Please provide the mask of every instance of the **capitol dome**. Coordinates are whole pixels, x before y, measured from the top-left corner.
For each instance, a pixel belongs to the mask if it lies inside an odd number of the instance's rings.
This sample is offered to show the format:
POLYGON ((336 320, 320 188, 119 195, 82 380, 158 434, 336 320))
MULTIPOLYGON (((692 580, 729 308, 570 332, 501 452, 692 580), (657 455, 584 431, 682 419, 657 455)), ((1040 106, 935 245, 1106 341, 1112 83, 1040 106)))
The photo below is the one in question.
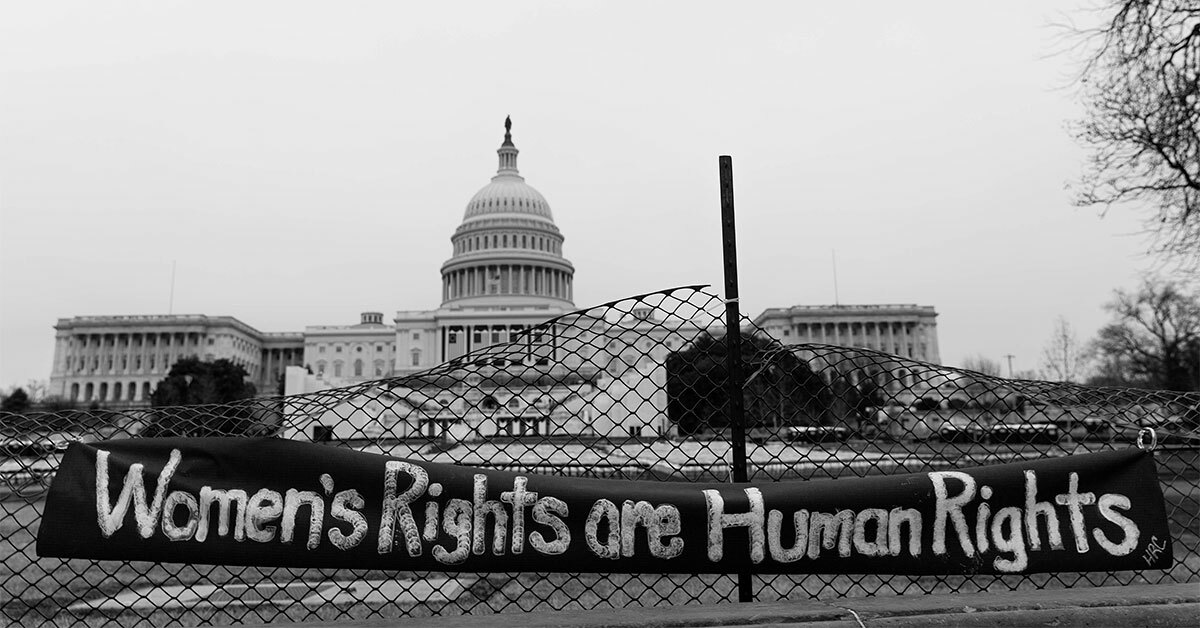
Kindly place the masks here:
POLYGON ((462 222, 452 237, 453 255, 442 267, 444 307, 518 307, 523 306, 573 308, 573 265, 562 256, 563 236, 554 222, 549 203, 536 189, 526 183, 517 168, 518 150, 512 142, 511 119, 506 119, 504 141, 498 150, 499 166, 491 181, 477 192, 467 204, 462 222))
POLYGON ((553 220, 549 204, 538 191, 524 182, 524 178, 515 174, 497 174, 490 183, 478 191, 467 204, 464 221, 495 214, 516 213, 529 215, 551 221, 553 220))

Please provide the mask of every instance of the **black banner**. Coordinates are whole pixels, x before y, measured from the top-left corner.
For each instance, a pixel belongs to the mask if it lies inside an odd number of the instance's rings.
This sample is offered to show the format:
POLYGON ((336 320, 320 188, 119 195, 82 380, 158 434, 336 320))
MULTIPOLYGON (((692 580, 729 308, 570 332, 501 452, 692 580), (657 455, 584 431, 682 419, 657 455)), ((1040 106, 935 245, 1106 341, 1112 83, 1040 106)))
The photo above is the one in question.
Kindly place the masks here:
POLYGON ((1134 449, 959 470, 824 481, 733 484, 699 484, 576 479, 427 463, 280 439, 164 438, 72 444, 51 487, 37 541, 39 556, 235 565, 481 572, 768 573, 989 574, 1169 568, 1173 555, 1152 455, 1134 449))

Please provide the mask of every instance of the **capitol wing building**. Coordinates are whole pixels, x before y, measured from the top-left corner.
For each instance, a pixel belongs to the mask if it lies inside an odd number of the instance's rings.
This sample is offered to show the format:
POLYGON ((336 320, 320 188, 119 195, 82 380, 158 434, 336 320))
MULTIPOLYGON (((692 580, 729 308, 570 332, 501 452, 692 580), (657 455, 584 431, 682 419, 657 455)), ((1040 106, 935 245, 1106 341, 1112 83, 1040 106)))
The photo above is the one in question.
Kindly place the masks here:
MULTIPOLYGON (((196 315, 88 316, 60 319, 56 325, 55 357, 49 393, 79 404, 106 407, 148 406, 153 389, 180 358, 228 359, 245 368, 261 395, 303 395, 378 380, 331 408, 310 412, 302 402, 288 403, 288 436, 309 438, 446 437, 464 440, 504 436, 571 434, 627 434, 631 436, 670 436, 674 429, 667 416, 665 365, 667 356, 697 338, 713 320, 668 319, 649 307, 633 308, 617 318, 572 314, 567 325, 543 325, 546 321, 573 312, 574 267, 563 253, 563 238, 546 199, 522 177, 508 119, 494 177, 467 202, 462 222, 451 237, 452 255, 441 267, 442 303, 436 310, 400 311, 387 323, 382 312, 363 312, 355 324, 310 326, 302 332, 264 333, 233 317, 196 315), (487 355, 485 368, 518 375, 506 385, 495 385, 488 371, 480 370, 455 381, 433 381, 419 375, 466 354, 487 355)), ((816 342, 873 349, 937 364, 936 313, 929 306, 799 306, 766 310, 754 322, 784 344, 816 342)))

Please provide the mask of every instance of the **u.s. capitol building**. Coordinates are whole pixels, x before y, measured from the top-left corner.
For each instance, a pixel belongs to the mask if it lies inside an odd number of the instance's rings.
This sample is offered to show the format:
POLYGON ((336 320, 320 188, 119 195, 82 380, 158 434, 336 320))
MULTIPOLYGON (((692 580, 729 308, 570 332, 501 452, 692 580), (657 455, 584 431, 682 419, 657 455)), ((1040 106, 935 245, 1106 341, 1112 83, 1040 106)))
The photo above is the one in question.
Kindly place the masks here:
MULTIPOLYGON (((560 359, 563 342, 550 333, 528 334, 522 332, 544 321, 574 310, 574 266, 564 255, 564 239, 546 199, 522 177, 508 119, 495 176, 468 201, 462 222, 451 236, 452 254, 441 268, 442 304, 434 310, 400 310, 386 323, 382 312, 363 312, 355 324, 307 326, 302 332, 264 332, 232 316, 160 315, 81 316, 58 319, 49 394, 84 405, 121 406, 148 405, 154 387, 180 358, 228 359, 245 368, 262 395, 304 393, 388 377, 417 373, 479 349, 520 340, 526 364, 546 365, 560 359)), ((909 305, 771 307, 753 321, 783 343, 816 342, 872 349, 939 364, 935 314, 933 307, 909 305)), ((598 321, 589 331, 612 339, 588 345, 612 347, 624 339, 654 334, 654 349, 637 364, 591 356, 601 369, 660 368, 670 350, 684 346, 703 330, 701 325, 641 320, 634 312, 624 321, 598 321)), ((623 373, 609 372, 606 376, 617 381, 623 373)))

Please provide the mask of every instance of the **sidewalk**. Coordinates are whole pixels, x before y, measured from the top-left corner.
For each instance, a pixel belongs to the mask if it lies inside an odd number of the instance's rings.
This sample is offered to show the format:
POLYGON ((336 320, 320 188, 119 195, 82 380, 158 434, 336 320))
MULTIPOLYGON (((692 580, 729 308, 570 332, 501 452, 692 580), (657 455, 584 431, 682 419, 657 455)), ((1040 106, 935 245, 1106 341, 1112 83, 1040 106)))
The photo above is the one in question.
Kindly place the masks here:
POLYGON ((521 613, 384 620, 341 621, 329 624, 294 624, 308 628, 325 625, 343 628, 375 628, 417 626, 440 628, 662 628, 760 626, 810 628, 916 627, 921 626, 1196 626, 1200 618, 1200 583, 964 594, 892 596, 825 601, 800 601, 606 610, 521 613))

